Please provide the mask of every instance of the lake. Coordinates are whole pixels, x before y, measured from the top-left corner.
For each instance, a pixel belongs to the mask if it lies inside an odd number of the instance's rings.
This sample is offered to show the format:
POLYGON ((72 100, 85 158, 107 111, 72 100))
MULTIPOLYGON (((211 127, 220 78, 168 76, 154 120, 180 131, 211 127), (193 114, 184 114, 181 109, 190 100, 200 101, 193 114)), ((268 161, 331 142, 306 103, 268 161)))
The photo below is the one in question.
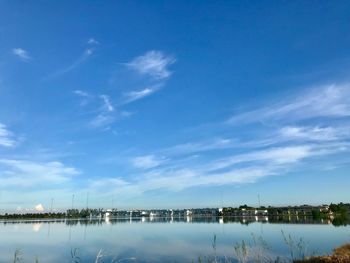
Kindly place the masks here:
POLYGON ((88 221, 82 220, 33 221, 0 222, 0 262, 13 262, 14 252, 19 249, 20 262, 35 262, 36 257, 42 262, 72 262, 72 255, 80 258, 82 262, 95 262, 96 256, 101 254, 100 262, 152 262, 197 262, 198 257, 221 257, 226 256, 231 262, 235 262, 235 253, 234 246, 244 240, 249 248, 249 255, 255 255, 263 251, 264 256, 290 258, 291 249, 285 243, 282 230, 288 242, 294 242, 295 255, 300 252, 310 255, 330 253, 334 247, 350 242, 350 226, 334 226, 327 221, 320 221, 316 223, 305 220, 301 222, 287 223, 272 222, 266 219, 245 218, 235 219, 209 218, 203 219, 182 218, 178 219, 160 219, 139 218, 135 219, 101 220, 88 221), (302 248, 299 252, 296 247, 301 238, 302 248))

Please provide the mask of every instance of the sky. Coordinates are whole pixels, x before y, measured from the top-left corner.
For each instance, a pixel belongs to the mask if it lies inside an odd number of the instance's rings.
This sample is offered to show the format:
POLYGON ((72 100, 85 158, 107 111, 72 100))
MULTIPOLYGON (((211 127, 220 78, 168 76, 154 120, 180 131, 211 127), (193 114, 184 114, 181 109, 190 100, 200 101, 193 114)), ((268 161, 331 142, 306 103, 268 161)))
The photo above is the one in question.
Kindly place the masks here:
POLYGON ((0 211, 49 211, 59 211, 69 208, 97 207, 127 209, 210 207, 249 205, 260 205, 318 204, 334 202, 349 202, 350 166, 350 2, 344 1, 0 1, 0 211))

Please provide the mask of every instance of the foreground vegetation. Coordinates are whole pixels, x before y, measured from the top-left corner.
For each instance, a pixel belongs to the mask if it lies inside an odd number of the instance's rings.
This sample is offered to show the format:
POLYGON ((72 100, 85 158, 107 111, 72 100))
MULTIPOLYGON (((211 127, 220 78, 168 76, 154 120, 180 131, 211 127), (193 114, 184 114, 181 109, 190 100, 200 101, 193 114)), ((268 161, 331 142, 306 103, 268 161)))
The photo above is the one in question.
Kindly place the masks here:
MULTIPOLYGON (((234 255, 230 257, 226 256, 218 255, 217 250, 217 238, 215 234, 212 241, 212 252, 210 256, 199 257, 191 263, 275 263, 350 263, 350 243, 334 249, 333 255, 316 256, 314 252, 310 253, 308 250, 308 246, 303 238, 293 238, 292 236, 281 231, 284 244, 288 247, 289 255, 288 257, 284 257, 274 256, 268 243, 264 240, 262 236, 257 236, 251 233, 251 239, 248 241, 244 241, 238 242, 233 245, 233 251, 234 255)), ((103 254, 103 250, 100 250, 92 261, 88 262, 101 263, 111 263, 128 262, 132 261, 135 262, 139 261, 135 257, 123 258, 115 257, 111 259, 103 254)), ((81 263, 85 262, 80 258, 79 251, 76 247, 75 249, 71 249, 69 263, 81 263)), ((12 263, 19 263, 23 261, 23 254, 21 250, 17 249, 14 254, 12 263)), ((38 263, 40 262, 38 257, 36 257, 33 263, 38 263)))
POLYGON ((312 257, 307 259, 301 260, 296 260, 295 263, 343 263, 349 263, 350 261, 350 244, 347 244, 342 246, 335 249, 333 254, 332 255, 322 256, 312 257))

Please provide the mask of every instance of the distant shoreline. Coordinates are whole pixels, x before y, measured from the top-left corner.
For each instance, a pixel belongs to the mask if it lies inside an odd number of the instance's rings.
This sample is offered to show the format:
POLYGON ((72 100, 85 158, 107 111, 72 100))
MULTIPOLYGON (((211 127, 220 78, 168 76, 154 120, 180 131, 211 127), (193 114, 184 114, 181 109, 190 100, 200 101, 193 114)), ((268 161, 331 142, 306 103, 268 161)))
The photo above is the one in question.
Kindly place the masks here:
POLYGON ((195 221, 198 219, 220 218, 218 223, 239 222, 243 224, 248 224, 253 222, 288 223, 312 223, 316 222, 332 224, 337 226, 350 224, 350 204, 341 203, 335 204, 316 206, 307 205, 295 206, 276 207, 268 206, 252 207, 245 205, 237 207, 209 208, 173 209, 128 210, 108 209, 94 209, 88 208, 80 209, 69 209, 65 212, 27 213, 4 214, 0 216, 0 222, 44 222, 54 222, 74 220, 88 221, 95 220, 95 221, 102 220, 106 221, 115 220, 152 220, 156 219, 159 221, 163 220, 168 221, 178 220, 195 221))
POLYGON ((248 225, 253 223, 272 224, 313 224, 324 225, 345 226, 350 225, 350 217, 344 217, 329 219, 316 219, 311 216, 296 217, 296 216, 285 217, 281 216, 278 217, 274 216, 249 216, 251 215, 243 216, 207 216, 193 215, 195 216, 166 217, 158 216, 150 217, 146 216, 138 217, 119 217, 97 218, 24 218, 0 219, 0 224, 17 224, 54 223, 63 223, 70 225, 82 224, 82 225, 127 223, 131 222, 136 223, 216 223, 220 224, 237 223, 244 225, 248 225))

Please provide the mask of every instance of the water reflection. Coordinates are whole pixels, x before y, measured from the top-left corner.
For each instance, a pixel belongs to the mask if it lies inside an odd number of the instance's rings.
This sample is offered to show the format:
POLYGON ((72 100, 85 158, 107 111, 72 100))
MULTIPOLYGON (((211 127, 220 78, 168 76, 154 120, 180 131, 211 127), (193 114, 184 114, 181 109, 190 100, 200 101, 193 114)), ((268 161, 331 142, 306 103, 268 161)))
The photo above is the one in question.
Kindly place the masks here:
POLYGON ((335 226, 345 226, 350 225, 350 219, 347 217, 337 217, 330 219, 315 219, 311 217, 282 217, 254 216, 220 217, 212 216, 214 217, 194 217, 190 216, 182 217, 162 217, 149 216, 145 217, 125 217, 117 218, 109 217, 97 219, 67 219, 21 220, 0 220, 0 224, 32 224, 35 231, 39 231, 43 223, 63 223, 67 225, 100 225, 105 224, 107 225, 121 223, 174 223, 178 222, 187 223, 217 223, 221 224, 234 223, 239 223, 243 225, 247 225, 258 222, 260 223, 283 224, 332 224, 335 226))
POLYGON ((32 226, 33 231, 38 232, 42 226, 43 223, 34 223, 32 226))
POLYGON ((254 217, 163 217, 117 218, 110 217, 106 219, 92 220, 45 220, 1 221, 0 226, 0 262, 9 262, 16 248, 20 248, 23 253, 23 262, 33 262, 36 255, 41 262, 71 262, 70 250, 78 247, 79 255, 83 262, 93 262, 100 249, 103 249, 104 262, 109 262, 114 258, 120 259, 134 257, 136 262, 190 262, 194 259, 212 254, 212 243, 213 235, 217 235, 217 254, 233 257, 233 244, 250 239, 252 234, 263 237, 272 249, 269 253, 286 258, 289 254, 288 248, 284 245, 281 230, 297 238, 301 237, 310 245, 309 252, 328 253, 335 247, 350 241, 350 226, 345 226, 349 221, 336 221, 341 227, 334 227, 335 221, 325 220, 326 219, 313 220, 307 217, 291 218, 275 218, 260 216, 254 217))

